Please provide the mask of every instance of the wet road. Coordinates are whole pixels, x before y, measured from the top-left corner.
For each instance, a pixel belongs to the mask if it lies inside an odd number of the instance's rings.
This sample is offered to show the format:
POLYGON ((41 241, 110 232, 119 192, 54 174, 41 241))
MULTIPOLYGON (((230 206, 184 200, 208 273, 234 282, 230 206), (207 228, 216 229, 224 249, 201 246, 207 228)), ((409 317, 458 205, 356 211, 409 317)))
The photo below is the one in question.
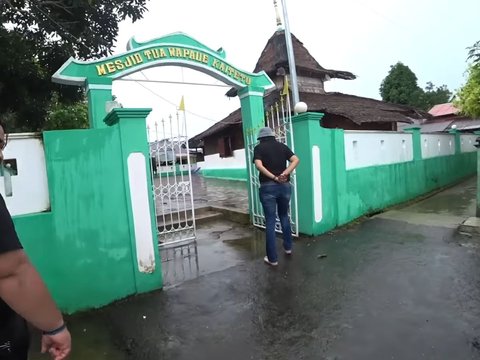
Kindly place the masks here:
POLYGON ((296 246, 295 257, 282 261, 278 269, 267 268, 261 261, 250 262, 194 280, 166 292, 148 296, 103 310, 99 315, 111 324, 111 333, 131 359, 366 359, 480 359, 480 262, 478 241, 453 235, 451 229, 426 227, 411 229, 403 223, 376 219, 349 230, 315 240, 305 240, 296 246), (324 253, 326 258, 318 259, 324 253))
POLYGON ((476 190, 466 182, 458 192, 466 196, 449 197, 452 211, 430 211, 445 193, 397 211, 397 216, 386 214, 316 238, 297 239, 292 259, 280 257, 279 268, 268 268, 261 260, 264 254, 262 232, 248 228, 229 230, 229 223, 218 223, 205 232, 213 234, 198 243, 203 255, 199 256, 199 277, 167 290, 136 297, 94 312, 75 316, 70 319, 77 347, 71 359, 118 360, 248 359, 269 360, 312 359, 334 360, 410 359, 455 360, 480 359, 480 239, 458 235, 453 225, 458 218, 470 216, 471 208, 452 203, 458 201, 469 204, 476 190), (416 217, 426 215, 438 219, 427 225, 417 224, 416 217))
MULTIPOLYGON (((193 194, 193 202, 195 208, 210 206, 219 206, 243 210, 248 210, 248 203, 247 182, 243 181, 232 181, 226 180, 205 178, 197 174, 192 174, 193 194)), ((166 188, 164 192, 167 196, 156 196, 156 200, 157 214, 170 213, 171 210, 180 210, 191 209, 191 201, 190 190, 184 195, 175 196, 173 189, 168 195, 166 188)), ((170 185, 188 180, 187 176, 171 177, 155 178, 156 194, 162 194, 159 190, 160 186, 170 185)))

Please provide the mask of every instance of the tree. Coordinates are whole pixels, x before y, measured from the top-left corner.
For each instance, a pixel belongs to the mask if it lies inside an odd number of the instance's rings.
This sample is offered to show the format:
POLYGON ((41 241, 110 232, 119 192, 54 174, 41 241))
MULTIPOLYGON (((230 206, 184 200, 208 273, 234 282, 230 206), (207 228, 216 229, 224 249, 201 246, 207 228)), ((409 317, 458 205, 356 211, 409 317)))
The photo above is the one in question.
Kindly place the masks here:
POLYGON ((135 21, 141 18, 146 10, 146 0, 0 0, 0 48, 2 52, 0 59, 0 115, 7 118, 16 131, 38 131, 43 129, 49 105, 54 93, 58 93, 58 102, 70 107, 82 100, 83 94, 79 88, 51 83, 51 75, 71 56, 83 59, 97 58, 110 54, 118 31, 118 23, 127 18, 135 21))
POLYGON ((468 49, 469 50, 467 60, 472 60, 473 64, 480 64, 480 40, 479 40, 472 46, 466 49, 468 49))
POLYGON ((466 84, 458 91, 457 96, 455 103, 461 110, 465 115, 472 117, 480 117, 480 63, 471 64, 467 72, 468 74, 468 78, 466 84))
POLYGON ((424 103, 423 96, 423 90, 417 85, 417 77, 409 67, 400 62, 392 66, 388 74, 382 82, 380 88, 380 93, 383 100, 389 102, 399 104, 408 105, 414 107, 420 107, 424 103))
POLYGON ((445 84, 437 88, 432 82, 427 82, 425 90, 419 87, 417 81, 417 77, 409 67, 399 62, 391 67, 389 73, 382 82, 379 90, 383 100, 388 102, 405 105, 424 110, 428 110, 436 104, 445 103, 449 101, 452 94, 445 84))
POLYGON ((146 9, 147 0, 5 0, 0 3, 3 24, 10 23, 14 31, 20 34, 26 39, 35 41, 39 45, 39 49, 46 52, 38 52, 44 59, 54 55, 47 50, 54 48, 63 48, 68 54, 85 59, 105 56, 111 53, 112 46, 118 33, 118 22, 129 18, 134 22, 141 19, 146 9))
POLYGON ((439 104, 446 103, 450 101, 452 96, 452 93, 445 84, 439 87, 435 87, 435 85, 431 82, 427 82, 424 93, 424 105, 423 109, 427 110, 431 109, 434 105, 439 104))
POLYGON ((46 120, 44 124, 44 130, 76 129, 81 128, 85 129, 89 127, 88 112, 88 107, 86 99, 77 102, 72 104, 65 104, 59 101, 59 97, 57 93, 54 93, 48 108, 47 113, 46 120))

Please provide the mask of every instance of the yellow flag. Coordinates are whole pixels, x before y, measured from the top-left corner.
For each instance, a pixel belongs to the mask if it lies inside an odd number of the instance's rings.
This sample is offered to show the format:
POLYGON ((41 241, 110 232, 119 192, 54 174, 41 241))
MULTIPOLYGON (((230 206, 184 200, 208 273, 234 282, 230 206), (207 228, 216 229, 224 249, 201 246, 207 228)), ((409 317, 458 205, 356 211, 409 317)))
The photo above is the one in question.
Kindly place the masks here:
POLYGON ((288 94, 289 90, 288 78, 286 75, 284 79, 284 84, 283 89, 281 93, 281 95, 286 96, 288 94))
POLYGON ((185 111, 185 109, 184 96, 182 96, 178 110, 179 109, 181 111, 185 111))

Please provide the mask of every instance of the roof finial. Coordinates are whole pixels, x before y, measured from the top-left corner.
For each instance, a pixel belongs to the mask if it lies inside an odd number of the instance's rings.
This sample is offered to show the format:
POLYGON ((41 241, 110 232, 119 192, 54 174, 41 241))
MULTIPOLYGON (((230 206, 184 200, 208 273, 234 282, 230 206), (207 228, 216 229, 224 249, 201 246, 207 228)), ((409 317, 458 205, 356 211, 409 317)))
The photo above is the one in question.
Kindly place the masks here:
POLYGON ((279 10, 277 0, 273 0, 274 6, 275 7, 276 17, 277 31, 279 30, 283 30, 283 28, 282 19, 281 19, 279 10))

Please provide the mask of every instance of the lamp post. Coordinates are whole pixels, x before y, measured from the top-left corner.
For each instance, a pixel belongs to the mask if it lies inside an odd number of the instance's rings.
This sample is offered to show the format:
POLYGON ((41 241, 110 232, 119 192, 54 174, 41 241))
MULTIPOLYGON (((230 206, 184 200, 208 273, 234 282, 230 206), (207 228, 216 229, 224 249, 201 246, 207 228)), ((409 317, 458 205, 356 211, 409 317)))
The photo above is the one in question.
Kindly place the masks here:
POLYGON ((285 36, 287 52, 289 67, 290 71, 292 92, 293 101, 294 107, 299 101, 299 95, 297 78, 295 61, 293 48, 291 35, 289 26, 288 15, 286 4, 286 0, 281 0, 284 18, 285 32, 285 36))

